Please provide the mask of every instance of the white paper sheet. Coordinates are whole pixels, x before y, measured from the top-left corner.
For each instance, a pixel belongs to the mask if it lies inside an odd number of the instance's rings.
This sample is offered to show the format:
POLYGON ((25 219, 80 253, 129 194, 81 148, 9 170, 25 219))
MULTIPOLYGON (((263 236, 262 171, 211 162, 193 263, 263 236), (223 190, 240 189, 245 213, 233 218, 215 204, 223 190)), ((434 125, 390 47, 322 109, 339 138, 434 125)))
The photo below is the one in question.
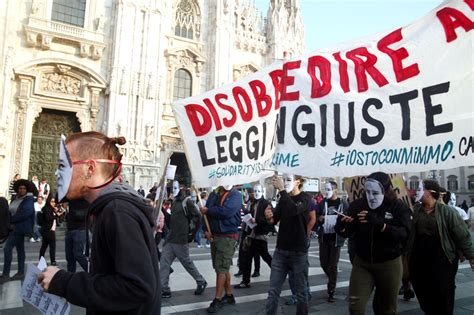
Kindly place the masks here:
POLYGON ((249 213, 247 214, 243 217, 242 216, 243 223, 244 221, 247 225, 248 226, 252 229, 258 224, 254 223, 251 222, 252 217, 253 216, 249 213))
POLYGON ((24 301, 29 303, 39 310, 42 314, 49 315, 55 315, 59 314, 64 315, 68 315, 71 308, 70 304, 64 299, 58 296, 44 292, 43 288, 37 283, 37 277, 46 266, 46 262, 42 256, 37 267, 32 264, 27 264, 27 270, 21 290, 21 295, 24 301))

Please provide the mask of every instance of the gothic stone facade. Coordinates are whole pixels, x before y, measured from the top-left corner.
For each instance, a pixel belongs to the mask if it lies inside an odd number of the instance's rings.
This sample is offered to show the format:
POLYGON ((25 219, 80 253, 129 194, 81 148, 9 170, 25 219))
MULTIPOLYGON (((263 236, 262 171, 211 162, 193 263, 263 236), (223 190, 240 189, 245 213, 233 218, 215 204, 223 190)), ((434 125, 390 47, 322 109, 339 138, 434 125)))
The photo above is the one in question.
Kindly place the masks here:
POLYGON ((53 176, 59 134, 74 131, 98 130, 111 136, 124 135, 128 143, 123 147, 124 178, 137 187, 141 183, 146 187, 157 181, 168 158, 173 152, 183 152, 183 147, 170 105, 174 99, 199 94, 242 77, 272 63, 277 59, 299 55, 304 52, 304 30, 299 8, 299 0, 270 0, 266 19, 256 8, 251 0, 5 0, 0 2, 0 100, 0 195, 6 195, 9 180, 17 173, 24 177, 30 177, 41 171, 53 176))

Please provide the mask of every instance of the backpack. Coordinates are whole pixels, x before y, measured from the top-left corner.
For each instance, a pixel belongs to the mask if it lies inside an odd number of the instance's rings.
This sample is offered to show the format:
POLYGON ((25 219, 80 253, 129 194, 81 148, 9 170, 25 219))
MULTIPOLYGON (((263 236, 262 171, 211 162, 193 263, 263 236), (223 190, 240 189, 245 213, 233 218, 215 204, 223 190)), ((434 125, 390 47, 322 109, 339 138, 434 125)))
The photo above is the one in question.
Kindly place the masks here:
POLYGON ((192 211, 187 210, 187 203, 189 199, 190 201, 190 197, 186 197, 182 202, 183 209, 188 221, 188 233, 187 235, 188 243, 192 242, 195 238, 196 233, 200 227, 200 218, 199 214, 197 215, 193 214, 192 211))

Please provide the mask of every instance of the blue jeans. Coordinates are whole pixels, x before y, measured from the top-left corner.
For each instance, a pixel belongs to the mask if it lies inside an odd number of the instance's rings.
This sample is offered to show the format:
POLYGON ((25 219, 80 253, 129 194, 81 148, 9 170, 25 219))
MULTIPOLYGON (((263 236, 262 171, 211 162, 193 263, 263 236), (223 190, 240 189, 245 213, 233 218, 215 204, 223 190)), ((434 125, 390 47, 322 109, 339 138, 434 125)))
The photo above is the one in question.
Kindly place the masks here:
POLYGON ((17 250, 18 262, 18 273, 24 273, 25 269, 25 255, 24 242, 25 234, 20 234, 10 233, 6 242, 4 249, 4 259, 3 276, 9 276, 10 272, 11 265, 12 259, 12 251, 15 246, 17 250))
POLYGON ((296 291, 297 305, 296 314, 307 315, 308 311, 307 280, 308 256, 307 252, 300 252, 281 250, 277 248, 274 253, 272 261, 268 297, 266 307, 266 315, 272 315, 277 314, 278 303, 283 283, 290 271, 293 273, 294 287, 296 291))
POLYGON ((88 262, 87 258, 84 253, 84 249, 86 240, 86 230, 72 230, 66 232, 65 241, 65 249, 67 264, 67 271, 72 272, 76 272, 76 262, 78 262, 84 271, 88 271, 88 262))

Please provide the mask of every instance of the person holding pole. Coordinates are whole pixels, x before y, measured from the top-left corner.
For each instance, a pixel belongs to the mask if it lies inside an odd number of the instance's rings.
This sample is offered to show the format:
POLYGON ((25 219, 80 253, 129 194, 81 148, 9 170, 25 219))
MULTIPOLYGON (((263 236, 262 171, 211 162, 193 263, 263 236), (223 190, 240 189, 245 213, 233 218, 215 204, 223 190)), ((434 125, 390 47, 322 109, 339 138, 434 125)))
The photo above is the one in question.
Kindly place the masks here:
POLYGON ((235 245, 239 235, 238 228, 241 222, 240 211, 242 204, 241 195, 239 191, 229 186, 221 186, 211 193, 205 206, 201 206, 200 211, 205 216, 203 220, 207 221, 206 214, 209 222, 206 222, 206 238, 211 239, 211 254, 213 267, 216 273, 216 288, 215 297, 207 309, 207 313, 216 313, 225 303, 230 304, 235 304, 231 283, 230 267, 235 249, 235 245))

